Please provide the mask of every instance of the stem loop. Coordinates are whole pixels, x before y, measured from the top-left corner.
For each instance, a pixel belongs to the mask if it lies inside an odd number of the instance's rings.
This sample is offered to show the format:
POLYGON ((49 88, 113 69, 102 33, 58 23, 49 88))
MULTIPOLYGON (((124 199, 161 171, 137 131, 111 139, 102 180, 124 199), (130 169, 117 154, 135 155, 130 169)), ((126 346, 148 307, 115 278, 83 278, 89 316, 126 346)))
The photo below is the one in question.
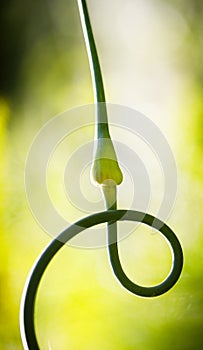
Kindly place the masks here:
MULTIPOLYGON (((134 221, 143 223, 156 229, 166 238, 172 249, 173 255, 173 263, 171 271, 166 279, 161 284, 150 287, 146 287, 140 286, 130 281, 123 271, 119 259, 116 241, 110 242, 109 249, 111 262, 115 273, 121 284, 131 292, 140 296, 149 297, 154 297, 162 294, 168 291, 175 284, 179 277, 183 266, 183 255, 181 246, 176 236, 170 228, 160 220, 151 215, 136 211, 126 210, 111 210, 103 212, 97 213, 80 220, 65 230, 54 239, 47 247, 38 259, 28 277, 24 290, 21 302, 21 308, 20 321, 21 335, 24 347, 25 350, 39 350, 40 348, 37 341, 34 323, 34 311, 36 295, 40 281, 49 263, 59 250, 72 238, 86 229, 101 223, 107 222, 110 229, 113 225, 112 222, 121 221, 134 221)), ((116 233, 113 229, 113 234, 117 234, 116 233)))

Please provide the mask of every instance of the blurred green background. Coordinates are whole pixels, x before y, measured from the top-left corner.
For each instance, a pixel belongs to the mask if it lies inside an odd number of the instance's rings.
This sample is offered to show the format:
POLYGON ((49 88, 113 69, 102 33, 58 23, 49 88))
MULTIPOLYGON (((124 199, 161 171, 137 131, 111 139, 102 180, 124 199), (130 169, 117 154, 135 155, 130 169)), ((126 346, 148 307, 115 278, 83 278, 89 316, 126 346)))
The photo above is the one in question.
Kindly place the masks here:
MULTIPOLYGON (((160 297, 153 299, 139 298, 128 293, 117 283, 110 269, 105 249, 88 250, 65 247, 52 262, 43 279, 37 299, 36 316, 37 333, 42 349, 100 349, 104 350, 159 349, 163 350, 174 349, 194 350, 202 348, 203 306, 203 217, 203 68, 203 0, 151 0, 101 1, 89 0, 88 4, 104 77, 108 102, 130 106, 144 113, 158 125, 167 138, 177 162, 178 176, 178 192, 176 202, 168 223, 177 233, 184 248, 185 262, 181 279, 171 291, 160 297)), ((50 239, 34 220, 27 204, 24 186, 24 174, 26 158, 30 145, 36 133, 50 118, 66 109, 93 102, 93 96, 89 69, 76 1, 71 0, 27 1, 2 0, 0 14, 0 164, 0 232, 1 236, 0 253, 0 350, 22 349, 19 330, 19 310, 21 294, 28 273, 35 260, 50 239)), ((122 260, 130 276, 142 283, 142 266, 136 276, 136 264, 145 263, 145 283, 150 282, 150 275, 163 264, 156 259, 162 250, 162 245, 142 241, 141 233, 132 235, 121 243, 122 260), (140 243, 140 254, 132 255, 140 243), (150 251, 151 246, 156 252, 150 251)))

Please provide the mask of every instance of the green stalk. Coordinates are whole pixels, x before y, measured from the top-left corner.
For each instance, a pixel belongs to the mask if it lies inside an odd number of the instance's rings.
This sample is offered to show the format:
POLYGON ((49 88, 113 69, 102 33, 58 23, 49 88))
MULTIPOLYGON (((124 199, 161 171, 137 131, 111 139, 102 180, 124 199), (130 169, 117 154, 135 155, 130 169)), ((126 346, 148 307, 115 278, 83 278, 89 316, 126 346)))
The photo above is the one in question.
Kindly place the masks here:
POLYGON ((94 91, 94 98, 97 110, 95 134, 96 144, 96 148, 94 157, 94 161, 92 169, 92 177, 95 182, 100 185, 106 184, 115 186, 121 184, 123 177, 117 159, 115 150, 111 138, 109 130, 106 104, 104 88, 101 70, 95 42, 89 17, 87 6, 85 0, 78 0, 79 11, 88 55, 94 91))
MULTIPOLYGON (((101 186, 103 196, 107 211, 117 209, 117 195, 116 186, 122 182, 123 177, 117 159, 114 147, 111 138, 109 130, 104 88, 101 70, 98 56, 89 16, 87 6, 85 0, 78 0, 80 16, 87 50, 89 61, 92 78, 95 102, 97 105, 97 118, 96 122, 97 126, 96 133, 97 144, 94 161, 92 169, 92 176, 94 181, 101 186)), ((109 258, 114 272, 119 270, 120 264, 117 242, 117 222, 107 224, 109 258)), ((118 274, 115 275, 119 278, 118 274)))
MULTIPOLYGON (((94 92, 94 99, 97 106, 96 133, 95 133, 97 144, 92 171, 92 177, 95 182, 100 185, 104 199, 106 210, 117 210, 117 195, 116 186, 122 182, 123 177, 117 161, 116 155, 109 131, 107 111, 105 100, 105 94, 101 70, 98 56, 95 42, 89 17, 87 6, 85 0, 78 0, 80 16, 89 60, 94 92)), ((110 261, 115 261, 115 248, 117 251, 117 223, 107 223, 108 243, 110 261), (111 243, 114 244, 114 250, 110 249, 111 243)))
POLYGON ((106 102, 103 82, 100 65, 96 47, 91 25, 88 12, 87 6, 85 0, 78 0, 79 11, 81 20, 82 27, 86 45, 90 67, 92 79, 94 93, 94 97, 95 103, 102 103, 102 108, 98 106, 97 113, 97 129, 98 137, 110 137, 109 133, 108 122, 107 112, 105 102, 106 102))

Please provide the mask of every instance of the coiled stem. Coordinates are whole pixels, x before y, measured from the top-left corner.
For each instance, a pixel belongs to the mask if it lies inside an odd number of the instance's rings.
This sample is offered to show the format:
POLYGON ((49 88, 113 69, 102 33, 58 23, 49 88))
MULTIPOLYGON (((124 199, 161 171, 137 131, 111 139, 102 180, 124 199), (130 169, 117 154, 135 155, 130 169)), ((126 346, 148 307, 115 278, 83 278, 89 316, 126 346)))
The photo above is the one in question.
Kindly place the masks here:
POLYGON ((162 234, 166 238, 172 249, 173 255, 173 263, 171 271, 166 279, 160 285, 149 287, 143 287, 136 284, 129 280, 127 276, 123 272, 117 252, 117 242, 109 245, 110 249, 110 255, 112 264, 114 271, 122 285, 133 293, 141 296, 150 297, 154 297, 166 292, 175 284, 179 277, 183 266, 183 255, 181 246, 177 238, 171 229, 161 221, 150 215, 141 212, 128 210, 111 210, 103 212, 97 213, 80 220, 65 230, 55 239, 51 242, 40 256, 31 271, 26 283, 23 294, 21 304, 20 322, 21 334, 22 339, 25 350, 40 350, 36 336, 34 322, 34 311, 36 295, 40 281, 48 265, 57 252, 72 238, 86 229, 101 223, 107 222, 111 229, 112 222, 120 221, 133 221, 140 222, 159 230, 162 234))
POLYGON ((20 322, 21 334, 24 347, 25 350, 40 350, 37 340, 35 330, 34 320, 35 302, 36 296, 41 279, 49 263, 59 250, 72 238, 86 229, 98 224, 107 222, 109 256, 112 268, 116 276, 122 285, 131 292, 137 295, 147 297, 154 297, 162 294, 166 292, 175 284, 179 277, 183 266, 183 255, 181 246, 176 236, 170 228, 160 220, 151 215, 136 211, 126 210, 117 210, 116 186, 122 181, 122 174, 118 165, 116 156, 113 145, 110 137, 102 76, 95 44, 85 0, 78 0, 79 7, 83 29, 85 37, 92 75, 93 81, 95 100, 97 104, 97 124, 96 137, 101 141, 98 145, 98 151, 96 161, 98 161, 96 167, 99 172, 95 172, 95 180, 100 183, 103 192, 107 210, 105 212, 97 213, 80 220, 65 230, 54 239, 41 254, 30 273, 25 286, 21 303, 20 322), (120 262, 118 250, 117 235, 117 220, 126 221, 135 221, 143 223, 156 229, 161 232, 171 246, 173 257, 173 262, 171 270, 168 276, 161 284, 150 287, 145 287, 137 285, 128 278, 124 272, 120 262), (110 168, 110 177, 107 177, 105 167, 106 162, 100 161, 101 154, 107 155, 102 160, 109 160, 110 168), (110 157, 105 153, 106 149, 110 153, 110 157), (103 141, 107 139, 107 144, 103 141))

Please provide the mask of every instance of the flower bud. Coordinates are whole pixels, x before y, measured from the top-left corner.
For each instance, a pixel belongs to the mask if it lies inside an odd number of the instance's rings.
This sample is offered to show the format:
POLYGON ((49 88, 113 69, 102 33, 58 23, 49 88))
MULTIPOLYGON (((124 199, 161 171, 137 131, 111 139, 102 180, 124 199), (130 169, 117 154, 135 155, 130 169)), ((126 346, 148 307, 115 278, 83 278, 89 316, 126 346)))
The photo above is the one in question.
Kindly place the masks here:
POLYGON ((95 158, 92 169, 92 175, 93 181, 101 185, 114 186, 118 185, 122 182, 123 178, 123 176, 119 166, 118 163, 115 151, 113 145, 113 144, 110 138, 99 138, 97 141, 97 145, 96 149, 95 158))

